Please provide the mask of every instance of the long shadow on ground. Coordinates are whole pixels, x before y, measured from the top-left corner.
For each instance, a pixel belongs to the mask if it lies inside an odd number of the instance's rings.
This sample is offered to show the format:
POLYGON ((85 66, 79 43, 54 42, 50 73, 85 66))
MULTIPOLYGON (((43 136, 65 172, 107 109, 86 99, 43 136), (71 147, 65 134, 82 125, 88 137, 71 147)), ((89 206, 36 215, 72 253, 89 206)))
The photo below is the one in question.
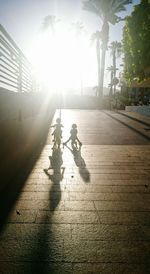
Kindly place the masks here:
POLYGON ((65 145, 70 151, 73 155, 74 159, 74 161, 77 167, 78 167, 79 173, 82 179, 85 183, 89 183, 90 181, 90 174, 86 166, 86 164, 81 152, 81 146, 78 147, 74 146, 73 145, 71 149, 68 145, 65 145))
MULTIPOLYGON (((46 141, 49 129, 50 120, 46 122, 45 123, 44 128, 42 133, 40 137, 35 142, 29 143, 31 142, 26 142, 26 144, 22 143, 15 144, 15 147, 12 146, 12 151, 10 151, 11 155, 10 154, 11 160, 11 166, 8 167, 3 170, 0 175, 0 183, 1 181, 0 190, 0 199, 1 203, 0 212, 0 233, 6 221, 8 215, 15 202, 19 196, 19 194, 24 185, 36 162, 39 157, 44 146, 46 141), (12 157, 12 156, 13 154, 18 155, 14 157, 12 157), (15 154, 15 150, 18 152, 15 154)), ((9 159, 9 155, 8 153, 8 157, 9 159)))
POLYGON ((62 259, 62 240, 59 242, 55 235, 52 226, 52 221, 54 213, 59 204, 61 200, 61 188, 60 183, 63 179, 65 168, 61 166, 63 165, 62 152, 60 148, 54 148, 51 156, 49 156, 50 164, 49 168, 43 170, 50 180, 49 201, 48 209, 43 208, 42 212, 40 215, 40 221, 39 219, 40 224, 35 246, 32 250, 31 258, 32 262, 32 274, 42 273, 46 274, 51 273, 63 273, 61 270, 61 265, 59 263, 62 259), (58 264, 57 267, 59 269, 54 269, 54 264, 51 264, 51 262, 58 264))

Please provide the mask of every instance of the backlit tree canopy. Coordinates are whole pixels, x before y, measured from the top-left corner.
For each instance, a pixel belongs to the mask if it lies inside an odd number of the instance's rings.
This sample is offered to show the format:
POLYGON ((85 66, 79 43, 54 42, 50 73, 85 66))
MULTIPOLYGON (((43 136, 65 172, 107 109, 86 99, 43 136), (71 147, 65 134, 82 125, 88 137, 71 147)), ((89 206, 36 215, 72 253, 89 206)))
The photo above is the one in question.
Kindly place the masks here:
POLYGON ((102 47, 101 65, 100 82, 100 86, 99 95, 103 95, 104 71, 105 69, 105 60, 106 52, 108 44, 109 36, 109 24, 113 24, 114 25, 120 21, 122 19, 117 15, 122 11, 126 11, 126 5, 131 4, 133 0, 83 0, 83 9, 93 13, 97 16, 102 20, 102 26, 100 30, 102 38, 102 47))
POLYGON ((123 32, 123 38, 124 62, 124 74, 127 81, 130 82, 132 79, 137 78, 138 80, 142 80, 148 78, 150 75, 150 0, 141 0, 140 4, 135 6, 134 10, 131 15, 127 17, 125 25, 123 32))

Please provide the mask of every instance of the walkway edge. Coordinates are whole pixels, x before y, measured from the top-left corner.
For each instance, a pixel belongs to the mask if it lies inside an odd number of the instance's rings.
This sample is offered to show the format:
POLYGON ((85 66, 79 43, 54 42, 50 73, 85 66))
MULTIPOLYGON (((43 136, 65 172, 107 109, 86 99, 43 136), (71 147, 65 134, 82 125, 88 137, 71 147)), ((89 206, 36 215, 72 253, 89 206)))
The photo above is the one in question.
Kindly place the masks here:
POLYGON ((148 140, 150 140, 150 137, 140 131, 135 128, 124 122, 119 119, 118 119, 115 117, 114 117, 109 113, 107 111, 103 111, 104 113, 113 119, 117 121, 131 129, 142 136, 143 137, 148 140))
POLYGON ((145 122, 137 118, 131 116, 127 114, 120 111, 117 111, 117 113, 118 113, 133 120, 138 122, 149 127, 150 127, 150 123, 145 122))

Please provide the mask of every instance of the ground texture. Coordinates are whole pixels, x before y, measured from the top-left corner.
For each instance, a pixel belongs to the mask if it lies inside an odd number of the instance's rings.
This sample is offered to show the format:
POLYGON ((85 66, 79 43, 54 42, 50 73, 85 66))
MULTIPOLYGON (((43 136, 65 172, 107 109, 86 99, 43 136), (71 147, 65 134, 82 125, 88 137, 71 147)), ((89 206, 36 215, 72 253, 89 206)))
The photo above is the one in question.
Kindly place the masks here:
MULTIPOLYGON (((78 137, 83 144, 81 149, 73 150, 70 145, 52 150, 52 141, 51 134, 53 129, 51 127, 45 146, 32 171, 25 180, 19 195, 14 204, 1 229, 0 236, 0 273, 9 274, 35 273, 82 274, 100 273, 105 274, 148 274, 150 269, 150 150, 149 131, 143 128, 147 127, 137 121, 129 121, 129 118, 117 113, 92 110, 62 110, 61 115, 63 126, 63 142, 68 138, 72 122, 78 124, 78 137)), ((26 166, 13 184, 25 177, 26 166)), ((59 114, 57 110, 53 122, 54 123, 59 114)))

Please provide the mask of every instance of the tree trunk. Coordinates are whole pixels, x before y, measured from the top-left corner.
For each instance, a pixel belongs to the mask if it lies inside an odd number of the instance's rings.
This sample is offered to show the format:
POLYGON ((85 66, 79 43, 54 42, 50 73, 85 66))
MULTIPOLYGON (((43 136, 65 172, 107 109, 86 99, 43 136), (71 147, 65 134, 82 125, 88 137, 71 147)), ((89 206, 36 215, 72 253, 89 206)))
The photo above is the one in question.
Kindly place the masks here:
POLYGON ((96 48, 97 58, 98 72, 98 96, 100 92, 100 43, 99 39, 97 39, 97 43, 96 48))
POLYGON ((100 80, 100 84, 99 95, 100 97, 103 96, 103 92, 104 78, 105 63, 106 51, 106 49, 104 49, 102 50, 101 65, 101 69, 100 80))
MULTIPOLYGON (((116 51, 114 48, 113 57, 113 61, 114 75, 114 79, 116 76, 116 51)), ((116 86, 114 83, 114 95, 116 92, 116 86)))
POLYGON ((101 65, 101 72, 100 83, 100 87, 99 96, 103 96, 103 92, 104 78, 105 63, 106 53, 108 41, 109 29, 109 25, 107 21, 108 20, 104 20, 104 23, 102 27, 102 50, 101 65))
POLYGON ((111 71, 111 75, 110 84, 110 95, 109 93, 110 97, 112 97, 112 93, 113 87, 112 83, 113 81, 113 71, 111 71))

